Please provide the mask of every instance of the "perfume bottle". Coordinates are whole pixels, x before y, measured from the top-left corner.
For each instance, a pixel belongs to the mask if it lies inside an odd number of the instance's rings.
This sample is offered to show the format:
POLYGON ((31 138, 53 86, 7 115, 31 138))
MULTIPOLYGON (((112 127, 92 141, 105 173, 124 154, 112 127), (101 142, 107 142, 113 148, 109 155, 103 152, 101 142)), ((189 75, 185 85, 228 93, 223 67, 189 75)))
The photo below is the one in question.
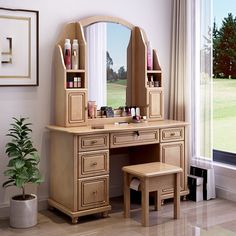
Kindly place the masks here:
POLYGON ((71 69, 71 46, 70 39, 65 39, 64 50, 64 61, 66 68, 67 69, 71 69))
POLYGON ((148 41, 147 44, 147 68, 148 70, 152 70, 153 68, 153 56, 152 49, 150 41, 148 41))

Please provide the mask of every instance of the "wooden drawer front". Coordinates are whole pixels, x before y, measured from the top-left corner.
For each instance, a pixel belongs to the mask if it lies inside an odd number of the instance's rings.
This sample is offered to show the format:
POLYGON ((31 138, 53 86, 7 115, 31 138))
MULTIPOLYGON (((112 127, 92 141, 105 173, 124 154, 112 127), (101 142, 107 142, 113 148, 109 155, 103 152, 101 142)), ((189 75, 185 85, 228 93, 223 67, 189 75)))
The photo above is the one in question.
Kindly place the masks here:
POLYGON ((79 153, 78 168, 78 176, 79 178, 83 177, 96 176, 94 175, 108 174, 109 172, 109 151, 107 150, 103 151, 93 151, 86 153, 79 153))
POLYGON ((159 141, 159 131, 157 130, 148 130, 144 131, 131 131, 119 133, 112 133, 110 137, 110 144, 111 148, 120 147, 133 146, 147 144, 158 143, 159 141))
POLYGON ((184 127, 179 127, 181 128, 173 128, 165 129, 161 129, 160 134, 160 138, 161 142, 173 141, 184 140, 184 127))
POLYGON ((98 135, 93 135, 79 136, 79 151, 88 151, 93 150, 108 149, 109 147, 109 141, 108 143, 109 138, 108 134, 102 134, 98 135))
POLYGON ((102 176, 104 177, 96 178, 92 178, 79 180, 79 184, 78 189, 79 187, 78 202, 79 210, 92 208, 101 206, 108 205, 108 201, 109 197, 108 193, 109 183, 109 177, 107 176, 102 176))

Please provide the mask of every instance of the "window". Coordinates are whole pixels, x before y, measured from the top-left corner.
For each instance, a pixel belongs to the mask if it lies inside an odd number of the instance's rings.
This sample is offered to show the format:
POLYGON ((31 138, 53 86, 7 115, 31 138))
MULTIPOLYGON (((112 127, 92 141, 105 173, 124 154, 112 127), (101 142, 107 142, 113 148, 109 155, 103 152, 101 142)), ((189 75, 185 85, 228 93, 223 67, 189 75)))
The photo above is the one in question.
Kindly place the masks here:
POLYGON ((236 164, 236 90, 236 7, 235 0, 213 0, 213 14, 214 18, 212 39, 213 37, 213 160, 231 164, 236 164))

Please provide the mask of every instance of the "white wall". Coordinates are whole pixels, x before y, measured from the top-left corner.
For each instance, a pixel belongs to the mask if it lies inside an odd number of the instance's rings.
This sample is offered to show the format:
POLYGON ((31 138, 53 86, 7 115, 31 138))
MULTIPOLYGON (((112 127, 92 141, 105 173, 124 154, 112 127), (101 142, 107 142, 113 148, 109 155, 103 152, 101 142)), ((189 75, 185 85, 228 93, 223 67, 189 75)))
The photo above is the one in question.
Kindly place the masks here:
MULTIPOLYGON (((39 151, 41 158, 40 168, 46 181, 38 187, 38 195, 40 200, 47 199, 48 195, 48 180, 49 170, 48 166, 49 152, 49 137, 45 126, 53 122, 53 65, 52 60, 55 43, 62 28, 66 23, 95 15, 108 15, 122 18, 127 21, 144 29, 153 47, 157 49, 163 72, 165 91, 168 90, 170 51, 172 0, 121 0, 117 1, 111 0, 62 0, 58 1, 54 0, 49 1, 47 0, 34 1, 30 0, 0 0, 0 7, 39 10, 39 87, 0 87, 0 185, 5 179, 3 172, 7 163, 7 159, 5 153, 5 144, 8 140, 6 134, 12 117, 27 116, 33 124, 33 137, 34 143, 39 151)), ((15 189, 4 190, 0 187, 0 209, 8 205, 9 196, 15 193, 15 189)), ((165 93, 165 103, 167 104, 168 93, 165 93)))

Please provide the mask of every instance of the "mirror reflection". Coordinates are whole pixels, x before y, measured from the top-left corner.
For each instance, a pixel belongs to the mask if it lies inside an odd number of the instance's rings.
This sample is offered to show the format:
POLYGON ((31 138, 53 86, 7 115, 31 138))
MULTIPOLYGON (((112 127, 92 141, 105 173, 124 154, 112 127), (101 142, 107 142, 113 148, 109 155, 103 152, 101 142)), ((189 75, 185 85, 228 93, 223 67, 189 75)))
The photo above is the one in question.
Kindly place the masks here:
POLYGON ((85 36, 87 44, 88 54, 88 59, 87 63, 88 67, 88 100, 96 102, 98 110, 102 106, 109 106, 113 108, 118 108, 121 106, 126 106, 127 79, 131 79, 128 73, 129 69, 127 65, 128 49, 130 42, 131 30, 123 25, 107 22, 99 22, 85 27, 85 36))

